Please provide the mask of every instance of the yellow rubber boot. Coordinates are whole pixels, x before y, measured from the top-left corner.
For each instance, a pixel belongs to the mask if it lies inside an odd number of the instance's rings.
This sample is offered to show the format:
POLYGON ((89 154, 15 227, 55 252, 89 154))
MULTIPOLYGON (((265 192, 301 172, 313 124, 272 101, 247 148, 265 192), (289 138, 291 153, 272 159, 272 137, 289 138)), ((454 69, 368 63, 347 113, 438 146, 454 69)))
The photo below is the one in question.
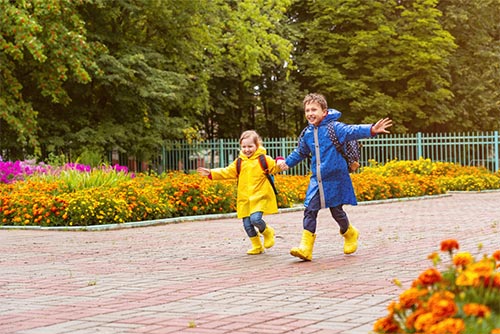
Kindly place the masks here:
POLYGON ((303 230, 303 232, 301 242, 299 247, 295 247, 290 250, 290 254, 303 260, 307 261, 311 261, 312 259, 313 248, 316 236, 316 234, 314 234, 307 230, 303 230))
POLYGON ((260 254, 264 252, 264 249, 261 242, 260 237, 259 235, 258 235, 254 237, 250 237, 250 240, 252 244, 252 249, 248 249, 247 254, 251 255, 255 255, 260 254))
POLYGON ((267 225, 265 229, 262 233, 262 234, 264 238, 264 247, 267 248, 271 248, 275 243, 275 232, 273 228, 271 226, 267 225))
POLYGON ((359 232, 354 226, 350 225, 349 226, 347 230, 344 234, 340 234, 344 237, 344 252, 345 254, 349 254, 354 253, 357 249, 357 241, 359 236, 359 232))

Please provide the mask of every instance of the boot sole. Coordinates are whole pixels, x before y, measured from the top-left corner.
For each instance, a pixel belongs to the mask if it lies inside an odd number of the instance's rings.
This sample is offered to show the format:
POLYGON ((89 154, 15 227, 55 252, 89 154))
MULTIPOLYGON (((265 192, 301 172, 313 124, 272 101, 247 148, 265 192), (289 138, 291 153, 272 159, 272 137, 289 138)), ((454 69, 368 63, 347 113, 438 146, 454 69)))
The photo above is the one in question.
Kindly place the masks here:
POLYGON ((311 258, 313 257, 309 258, 300 253, 299 251, 291 250, 290 253, 292 256, 297 257, 305 261, 310 261, 313 259, 311 258))

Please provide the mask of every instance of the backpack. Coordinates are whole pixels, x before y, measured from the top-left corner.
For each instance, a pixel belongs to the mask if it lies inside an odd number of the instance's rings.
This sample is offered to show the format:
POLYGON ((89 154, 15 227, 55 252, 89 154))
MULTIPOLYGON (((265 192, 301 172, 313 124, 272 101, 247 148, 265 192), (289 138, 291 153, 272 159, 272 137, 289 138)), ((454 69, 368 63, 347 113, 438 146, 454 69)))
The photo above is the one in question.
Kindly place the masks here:
MULTIPOLYGON (((274 183, 274 177, 269 171, 268 165, 266 160, 265 155, 262 154, 258 156, 259 163, 271 185, 275 194, 277 195, 278 193, 274 183)), ((242 159, 238 158, 236 164, 237 176, 238 178, 241 170, 242 159)))
POLYGON ((341 145, 335 132, 334 127, 334 122, 330 122, 327 126, 328 135, 336 147, 337 151, 341 154, 346 161, 348 166, 349 173, 355 172, 359 169, 360 165, 359 160, 360 160, 361 150, 362 145, 356 140, 349 141, 341 145))

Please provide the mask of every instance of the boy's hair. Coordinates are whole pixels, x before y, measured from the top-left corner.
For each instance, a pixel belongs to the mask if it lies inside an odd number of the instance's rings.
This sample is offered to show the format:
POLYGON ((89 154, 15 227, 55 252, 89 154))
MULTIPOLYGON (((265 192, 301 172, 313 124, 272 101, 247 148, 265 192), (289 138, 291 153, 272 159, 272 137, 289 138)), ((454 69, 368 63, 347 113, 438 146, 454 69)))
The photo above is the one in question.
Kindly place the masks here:
POLYGON ((239 142, 241 145, 242 140, 248 138, 252 138, 252 139, 254 143, 257 147, 261 146, 262 142, 262 140, 258 133, 256 131, 252 130, 247 130, 242 133, 240 137, 239 142))
POLYGON ((319 104, 323 110, 328 108, 326 100, 324 96, 320 94, 316 93, 311 93, 306 95, 303 101, 303 107, 312 102, 315 102, 319 104))

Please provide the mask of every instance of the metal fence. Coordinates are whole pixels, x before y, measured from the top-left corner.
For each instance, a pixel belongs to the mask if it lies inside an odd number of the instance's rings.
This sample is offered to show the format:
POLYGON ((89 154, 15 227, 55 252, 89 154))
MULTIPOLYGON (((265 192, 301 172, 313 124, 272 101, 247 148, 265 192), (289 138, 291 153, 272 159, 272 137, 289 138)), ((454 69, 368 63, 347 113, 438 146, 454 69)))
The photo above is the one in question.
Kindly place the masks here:
MULTIPOLYGON (((500 162, 499 147, 499 131, 492 132, 458 133, 424 134, 426 133, 381 135, 373 138, 360 140, 362 145, 361 160, 361 166, 369 165, 369 160, 374 160, 379 163, 383 163, 393 160, 417 160, 421 157, 436 161, 451 162, 463 165, 483 166, 493 171, 498 171, 500 162)), ((149 167, 159 172, 171 170, 179 170, 187 172, 191 172, 200 166, 210 168, 225 167, 238 157, 239 149, 238 139, 219 139, 200 142, 174 141, 167 141, 159 152, 157 157, 149 167)), ((297 146, 297 138, 265 138, 263 143, 268 155, 274 157, 281 156, 285 157, 297 146)), ((303 161, 301 164, 286 172, 293 175, 306 175, 309 171, 309 161, 303 161)))

